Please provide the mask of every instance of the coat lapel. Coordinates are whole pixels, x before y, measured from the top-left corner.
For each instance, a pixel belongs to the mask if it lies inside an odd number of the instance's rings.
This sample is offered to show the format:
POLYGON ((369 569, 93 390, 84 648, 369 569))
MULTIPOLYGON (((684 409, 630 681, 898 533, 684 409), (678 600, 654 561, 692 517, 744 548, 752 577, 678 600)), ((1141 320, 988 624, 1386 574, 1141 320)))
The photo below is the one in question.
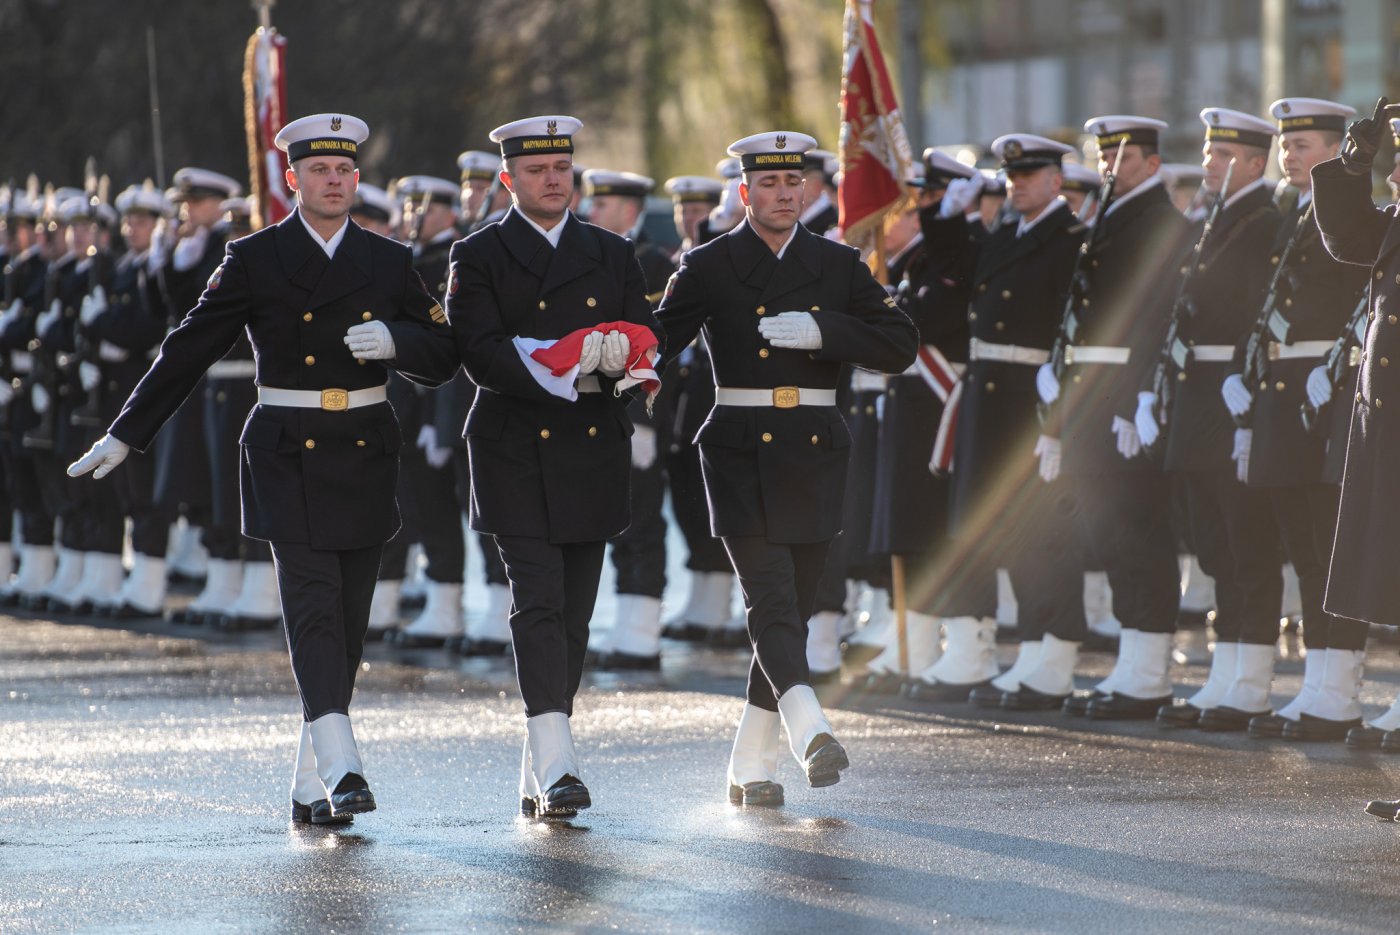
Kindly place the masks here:
POLYGON ((795 236, 779 261, 760 298, 760 302, 776 299, 820 278, 821 270, 819 252, 820 248, 815 235, 799 224, 795 236))
POLYGON ((541 295, 547 294, 596 268, 602 261, 602 252, 595 231, 575 217, 568 217, 557 247, 549 258, 549 265, 541 287, 541 295))
POLYGON ((314 293, 328 266, 324 253, 307 232, 296 209, 278 224, 276 231, 276 250, 284 273, 291 284, 308 293, 314 293))
MULTIPOLYGON (((354 222, 350 220, 344 235, 308 303, 308 310, 320 307, 367 286, 371 282, 370 269, 371 262, 369 236, 354 222)), ((323 254, 318 245, 312 245, 323 254)))
POLYGON ((977 272, 976 282, 985 282, 1007 266, 1016 263, 1034 252, 1073 221, 1073 216, 1066 206, 1054 208, 1053 216, 1046 217, 1020 237, 1016 237, 1014 225, 1008 224, 992 235, 992 240, 983 250, 984 259, 977 272))
MULTIPOLYGON (((1387 256, 1400 246, 1400 225, 1392 222, 1388 228, 1375 264, 1378 268, 1385 264, 1387 256)), ((1392 215, 1398 213, 1392 211, 1392 215)))
POLYGON ((550 265, 550 255, 553 251, 546 239, 537 231, 512 207, 497 225, 498 234, 507 250, 516 261, 540 280, 544 280, 550 265))
POLYGON ((778 263, 775 253, 757 236, 745 220, 725 235, 731 262, 738 278, 748 286, 762 291, 769 281, 778 263))

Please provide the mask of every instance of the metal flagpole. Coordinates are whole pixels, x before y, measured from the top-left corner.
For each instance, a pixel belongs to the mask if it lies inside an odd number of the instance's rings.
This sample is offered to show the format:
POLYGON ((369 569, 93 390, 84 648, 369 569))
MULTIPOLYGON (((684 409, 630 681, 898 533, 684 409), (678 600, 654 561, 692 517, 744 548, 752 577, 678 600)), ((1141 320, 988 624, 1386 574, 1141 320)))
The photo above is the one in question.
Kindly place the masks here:
MULTIPOLYGON (((909 670, 907 622, 907 596, 903 556, 891 555, 891 585, 897 634, 898 660, 900 671, 906 675, 912 675, 909 670)), ((882 286, 889 286, 889 274, 886 255, 884 219, 874 229, 873 271, 876 279, 882 286)))
POLYGON ((152 127, 156 182, 163 190, 166 184, 157 81, 157 67, 154 26, 148 26, 147 31, 148 73, 149 99, 152 118, 152 127))

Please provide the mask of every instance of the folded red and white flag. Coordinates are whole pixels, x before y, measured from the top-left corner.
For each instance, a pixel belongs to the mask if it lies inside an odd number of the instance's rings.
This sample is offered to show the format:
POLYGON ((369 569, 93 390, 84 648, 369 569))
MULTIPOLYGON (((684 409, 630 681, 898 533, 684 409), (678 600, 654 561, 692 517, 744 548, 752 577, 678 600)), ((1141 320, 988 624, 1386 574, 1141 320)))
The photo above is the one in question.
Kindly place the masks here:
POLYGON ((574 402, 578 396, 577 383, 581 353, 585 337, 594 331, 606 334, 616 330, 628 338, 629 346, 625 371, 614 387, 615 396, 639 383, 644 386, 648 411, 660 387, 660 380, 654 369, 659 340, 648 326, 622 321, 613 321, 577 330, 559 339, 547 340, 519 337, 513 339, 519 354, 533 378, 551 394, 574 402))

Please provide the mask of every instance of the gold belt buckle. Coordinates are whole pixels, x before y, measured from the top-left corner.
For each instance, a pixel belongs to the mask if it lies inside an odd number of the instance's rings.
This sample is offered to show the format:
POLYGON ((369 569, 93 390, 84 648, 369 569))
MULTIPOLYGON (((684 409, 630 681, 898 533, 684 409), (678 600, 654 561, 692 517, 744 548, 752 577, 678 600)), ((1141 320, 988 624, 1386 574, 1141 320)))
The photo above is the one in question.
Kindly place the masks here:
POLYGON ((349 394, 346 389, 322 389, 321 394, 321 409, 329 411, 343 411, 349 409, 349 394))
POLYGON ((773 407, 781 409, 796 408, 800 402, 800 390, 796 387, 777 387, 772 390, 773 407))

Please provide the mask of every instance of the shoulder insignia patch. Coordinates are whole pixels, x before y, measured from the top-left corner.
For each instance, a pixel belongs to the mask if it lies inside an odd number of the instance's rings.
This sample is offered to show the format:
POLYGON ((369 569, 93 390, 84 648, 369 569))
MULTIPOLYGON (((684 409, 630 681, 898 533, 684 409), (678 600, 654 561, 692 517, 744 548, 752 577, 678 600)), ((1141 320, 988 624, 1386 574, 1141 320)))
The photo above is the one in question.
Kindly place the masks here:
POLYGON ((207 289, 211 291, 217 290, 220 286, 223 267, 222 263, 211 275, 207 283, 207 289))
POLYGON ((447 318, 441 305, 435 302, 429 311, 432 321, 437 324, 443 324, 447 322, 447 318))
POLYGON ((672 295, 679 272, 678 271, 671 275, 662 294, 662 301, 669 298, 672 295))
POLYGON ((459 281, 456 275, 456 271, 455 267, 449 272, 448 287, 447 292, 449 296, 454 295, 458 292, 459 286, 459 281))
POLYGON ((883 300, 887 307, 893 308, 897 307, 897 303, 895 298, 887 295, 883 300))

